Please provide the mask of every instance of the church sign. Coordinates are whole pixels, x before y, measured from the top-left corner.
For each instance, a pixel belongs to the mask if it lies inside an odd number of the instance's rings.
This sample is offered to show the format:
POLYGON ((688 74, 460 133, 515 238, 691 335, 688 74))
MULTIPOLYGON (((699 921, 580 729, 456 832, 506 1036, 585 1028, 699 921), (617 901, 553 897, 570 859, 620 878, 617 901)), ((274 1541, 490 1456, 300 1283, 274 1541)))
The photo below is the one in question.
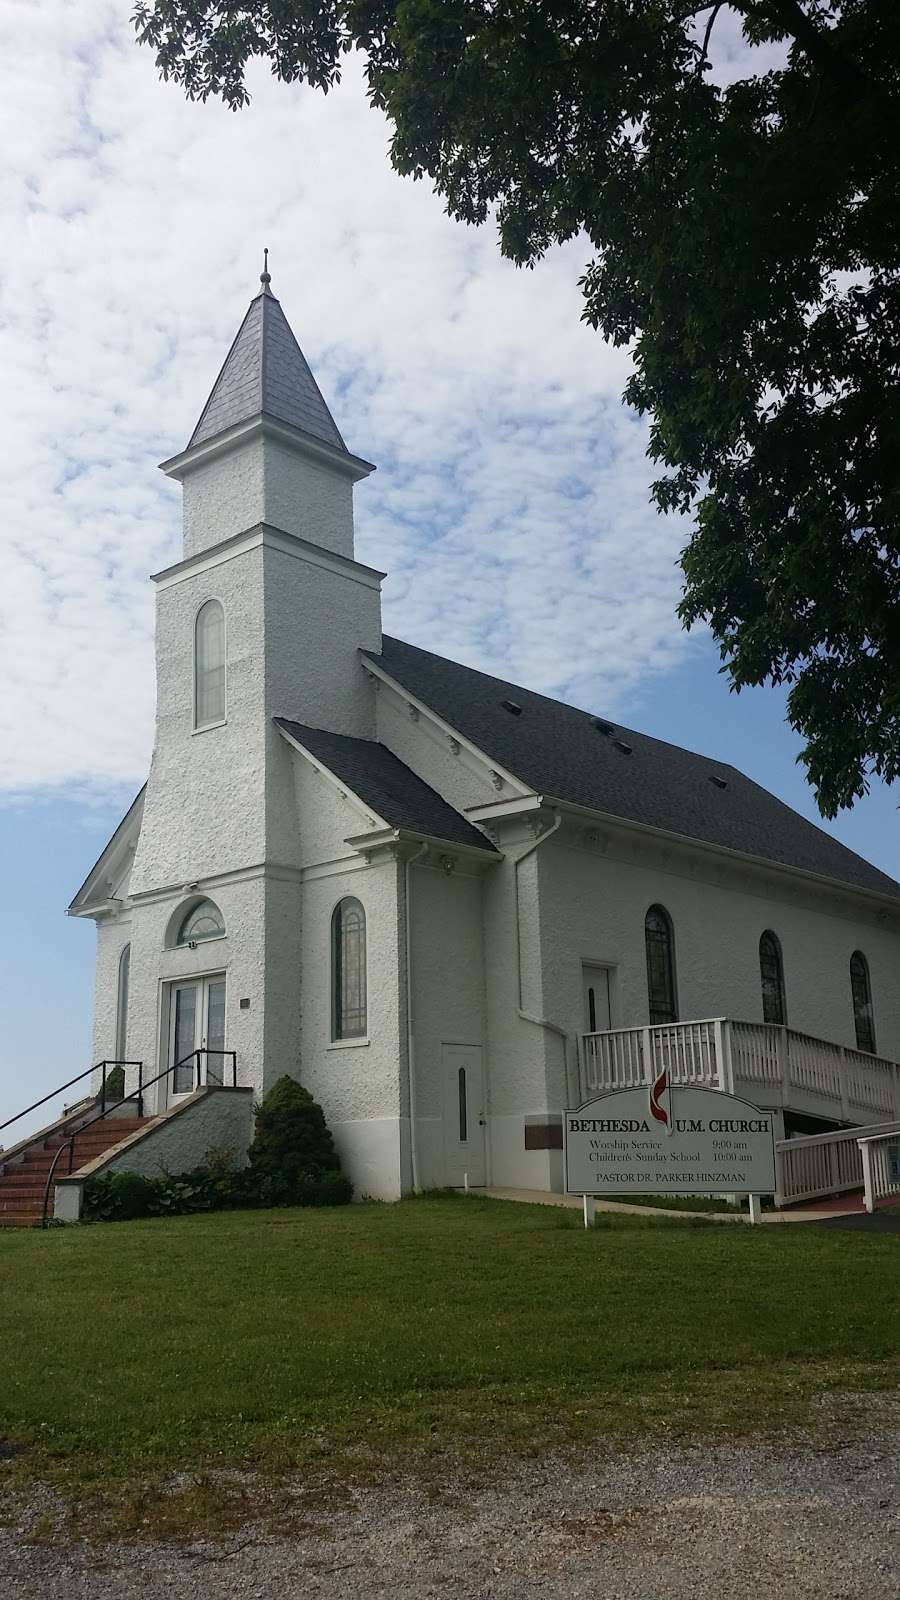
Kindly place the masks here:
POLYGON ((773 1116, 734 1096, 715 1090, 669 1085, 666 1071, 651 1085, 613 1091, 566 1112, 564 1119, 565 1192, 594 1196, 629 1192, 758 1195, 776 1191, 773 1116))

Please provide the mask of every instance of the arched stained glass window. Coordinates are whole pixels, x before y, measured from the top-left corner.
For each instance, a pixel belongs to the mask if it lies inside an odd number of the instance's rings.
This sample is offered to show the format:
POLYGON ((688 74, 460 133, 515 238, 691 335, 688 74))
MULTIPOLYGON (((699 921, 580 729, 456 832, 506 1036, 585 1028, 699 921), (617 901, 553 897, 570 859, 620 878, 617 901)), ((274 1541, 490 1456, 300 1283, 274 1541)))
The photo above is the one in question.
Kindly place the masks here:
POLYGON ((195 626, 195 674, 194 727, 198 729, 223 722, 226 717, 226 668, 225 615, 221 603, 214 599, 206 602, 197 614, 195 626))
POLYGON ((856 1042, 858 1049, 872 1054, 876 1054, 876 1044, 872 998, 868 963, 862 952, 858 950, 853 953, 850 962, 850 972, 856 1042))
POLYGON ((655 905, 648 910, 645 920, 645 937, 650 1025, 674 1023, 677 1019, 674 965, 674 940, 671 919, 663 906, 655 905))
POLYGON ((787 1021, 782 953, 779 940, 773 931, 766 929, 760 937, 759 954, 764 1022, 785 1025, 787 1021))
POLYGON ((116 1040, 115 1057, 118 1062, 126 1059, 130 966, 130 943, 125 945, 120 955, 118 967, 116 1029, 116 1040))
POLYGON ((332 1035, 335 1040, 363 1037, 367 1034, 366 929, 365 911, 356 898, 344 898, 335 908, 332 919, 332 1035))
POLYGON ((211 900, 205 899, 194 905, 184 919, 179 930, 177 941, 177 945, 186 945, 224 936, 226 931, 224 921, 220 910, 211 900))

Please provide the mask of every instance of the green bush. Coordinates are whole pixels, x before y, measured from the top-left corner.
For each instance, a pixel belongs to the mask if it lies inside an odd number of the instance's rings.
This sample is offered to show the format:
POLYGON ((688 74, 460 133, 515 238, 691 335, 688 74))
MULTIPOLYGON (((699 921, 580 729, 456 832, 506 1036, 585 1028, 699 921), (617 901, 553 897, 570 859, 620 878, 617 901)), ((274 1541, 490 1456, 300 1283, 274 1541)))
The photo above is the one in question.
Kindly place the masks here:
MULTIPOLYGON (((285 1075, 277 1081, 257 1109, 254 1139, 249 1153, 250 1170, 257 1185, 265 1185, 269 1204, 320 1204, 328 1202, 306 1198, 307 1194, 320 1193, 324 1176, 340 1179, 340 1162, 321 1108, 296 1080, 285 1075)), ((339 1193, 340 1184, 332 1185, 339 1193)))
POLYGON ((125 1068, 119 1064, 106 1074, 105 1095, 107 1104, 121 1101, 125 1093, 125 1068))
POLYGON ((322 1206, 347 1204, 352 1198, 352 1186, 340 1169, 340 1162, 320 1107, 297 1081, 284 1077, 277 1082, 256 1111, 256 1125, 249 1166, 236 1171, 234 1150, 209 1149, 202 1165, 179 1176, 165 1173, 153 1178, 125 1172, 95 1175, 84 1182, 82 1215, 85 1221, 108 1221, 194 1213, 223 1209, 281 1206, 322 1206))

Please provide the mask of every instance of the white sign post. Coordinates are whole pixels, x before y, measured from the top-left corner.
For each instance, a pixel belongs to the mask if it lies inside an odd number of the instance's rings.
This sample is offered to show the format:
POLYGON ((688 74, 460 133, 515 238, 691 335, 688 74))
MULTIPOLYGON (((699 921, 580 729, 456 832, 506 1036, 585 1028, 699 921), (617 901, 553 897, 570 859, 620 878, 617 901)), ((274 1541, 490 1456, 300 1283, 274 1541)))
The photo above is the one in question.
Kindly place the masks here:
MULTIPOLYGON (((773 1115, 743 1100, 718 1091, 678 1085, 671 1089, 665 1072, 651 1085, 610 1092, 564 1114, 565 1192, 601 1198, 604 1194, 649 1193, 699 1194, 726 1193, 756 1197, 776 1191, 773 1115)), ((760 1207, 751 1200, 751 1222, 760 1221, 760 1207)))

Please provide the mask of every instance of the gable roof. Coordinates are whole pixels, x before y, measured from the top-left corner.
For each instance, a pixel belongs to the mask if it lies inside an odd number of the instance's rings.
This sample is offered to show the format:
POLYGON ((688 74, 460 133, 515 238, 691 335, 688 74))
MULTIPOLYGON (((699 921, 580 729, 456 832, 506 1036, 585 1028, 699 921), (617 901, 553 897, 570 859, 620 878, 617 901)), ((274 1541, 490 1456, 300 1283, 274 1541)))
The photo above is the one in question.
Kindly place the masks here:
POLYGON ((626 728, 569 705, 461 665, 385 635, 381 654, 362 653, 399 685, 420 700, 493 761, 515 775, 538 794, 656 829, 883 895, 900 897, 900 885, 733 767, 626 728))
POLYGON ((276 716, 275 723, 325 767, 390 827, 483 851, 490 855, 498 854, 490 840, 402 762, 385 746, 377 742, 331 733, 276 716))
MULTIPOLYGON (((90 907, 99 876, 104 869, 114 874, 123 870, 128 858, 129 850, 136 845, 142 820, 147 784, 144 783, 68 906, 67 914, 76 916, 90 907)), ((104 894, 101 899, 107 898, 104 894)))
POLYGON ((187 448, 191 449, 256 416, 265 415, 292 426, 347 455, 346 446, 276 297, 265 286, 251 303, 202 412, 187 448))

